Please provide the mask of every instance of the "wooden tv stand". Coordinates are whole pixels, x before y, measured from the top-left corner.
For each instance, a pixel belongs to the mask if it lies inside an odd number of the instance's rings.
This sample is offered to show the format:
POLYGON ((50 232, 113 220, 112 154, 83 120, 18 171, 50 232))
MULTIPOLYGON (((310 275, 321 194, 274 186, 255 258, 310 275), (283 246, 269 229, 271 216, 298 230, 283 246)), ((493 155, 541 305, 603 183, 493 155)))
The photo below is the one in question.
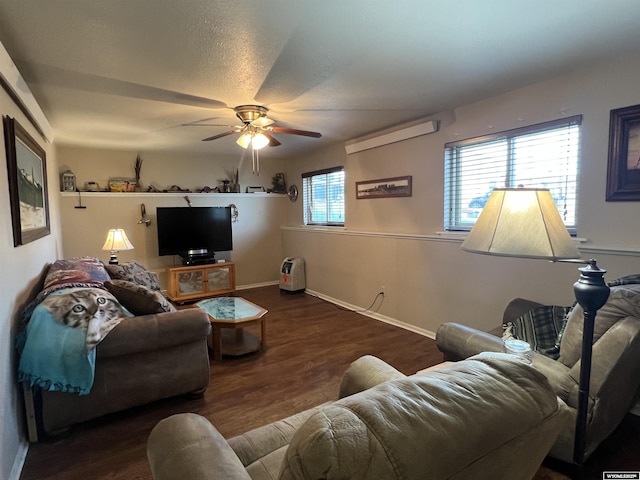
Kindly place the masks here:
POLYGON ((235 291, 235 263, 231 262, 218 263, 188 266, 182 265, 166 266, 167 278, 167 295, 170 300, 179 303, 211 297, 228 293, 235 291))

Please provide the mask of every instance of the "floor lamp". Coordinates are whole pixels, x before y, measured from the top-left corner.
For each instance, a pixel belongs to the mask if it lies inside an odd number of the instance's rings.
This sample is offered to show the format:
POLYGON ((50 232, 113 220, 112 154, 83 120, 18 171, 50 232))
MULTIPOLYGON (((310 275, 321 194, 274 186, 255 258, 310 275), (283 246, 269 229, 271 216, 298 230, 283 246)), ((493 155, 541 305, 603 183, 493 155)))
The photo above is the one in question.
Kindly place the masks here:
POLYGON ((586 441, 587 420, 594 322, 597 311, 606 303, 610 291, 604 280, 605 270, 598 268, 595 260, 580 260, 580 254, 563 223, 549 189, 506 188, 494 190, 477 220, 461 247, 465 251, 482 254, 547 260, 555 262, 565 262, 586 263, 585 267, 578 269, 581 273, 579 279, 574 285, 574 293, 577 301, 584 309, 584 322, 579 387, 578 406, 576 418, 574 453, 574 464, 583 465, 586 441))

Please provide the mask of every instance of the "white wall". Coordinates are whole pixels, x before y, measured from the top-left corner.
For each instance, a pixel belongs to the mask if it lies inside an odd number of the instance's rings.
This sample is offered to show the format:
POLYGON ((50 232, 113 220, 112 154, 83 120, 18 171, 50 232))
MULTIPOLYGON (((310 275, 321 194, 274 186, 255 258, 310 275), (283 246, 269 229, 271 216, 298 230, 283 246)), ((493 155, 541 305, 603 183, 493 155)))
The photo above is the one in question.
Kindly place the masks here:
MULTIPOLYGON (((180 261, 176 256, 158 256, 156 210, 158 206, 188 206, 184 196, 188 196, 193 206, 219 206, 236 205, 239 214, 237 222, 232 224, 234 248, 230 254, 220 254, 215 256, 236 262, 236 280, 238 288, 277 281, 282 258, 280 228, 286 221, 288 199, 285 195, 233 193, 197 193, 204 185, 214 187, 229 176, 238 163, 238 158, 215 158, 178 153, 168 154, 151 152, 140 154, 143 161, 141 179, 143 185, 154 184, 161 190, 177 185, 184 189, 190 189, 194 193, 98 193, 60 194, 62 237, 65 258, 92 255, 107 261, 110 254, 101 250, 109 228, 124 228, 135 250, 120 252, 119 257, 121 262, 136 260, 160 275, 161 286, 166 287, 165 266, 180 261), (138 223, 141 217, 141 204, 145 205, 146 211, 152 222, 150 228, 138 223), (80 201, 86 208, 77 210, 80 201)), ((136 153, 111 150, 98 150, 66 146, 56 148, 61 170, 71 169, 76 174, 78 186, 82 188, 86 181, 95 181, 104 189, 110 177, 132 177, 136 153)), ((242 163, 240 173, 240 183, 244 192, 246 186, 261 186, 271 188, 274 174, 282 171, 283 161, 262 158, 260 176, 252 174, 251 161, 242 163)))
POLYGON ((458 321, 487 330, 499 325, 503 308, 510 299, 519 296, 543 302, 567 305, 573 302, 572 286, 578 276, 576 265, 474 255, 459 250, 460 241, 436 235, 443 230, 444 143, 578 114, 583 114, 582 162, 579 179, 578 236, 588 239, 580 248, 585 258, 596 257, 601 267, 608 270, 607 279, 640 272, 640 226, 637 202, 605 202, 605 196, 610 109, 639 104, 637 79, 640 74, 640 58, 626 58, 617 60, 434 116, 442 122, 439 132, 347 156, 342 145, 315 152, 290 164, 287 173, 292 182, 300 184, 300 173, 342 164, 346 170, 346 229, 320 231, 302 227, 302 200, 289 206, 288 227, 282 231, 283 254, 305 258, 307 266, 307 287, 323 295, 364 308, 370 305, 381 286, 385 287, 385 299, 378 311, 381 318, 403 324, 432 336, 443 321, 458 321), (413 197, 355 200, 355 182, 402 175, 413 175, 413 197))
POLYGON ((17 387, 17 362, 15 346, 15 337, 20 325, 20 312, 36 292, 40 278, 46 265, 54 261, 61 252, 58 198, 56 194, 58 169, 54 150, 51 145, 46 143, 4 90, 0 89, 0 113, 14 117, 45 150, 48 176, 51 234, 35 241, 22 246, 14 247, 13 240, 11 214, 9 206, 8 180, 6 156, 3 139, 0 149, 0 236, 0 256, 2 263, 0 282, 0 316, 3 320, 0 324, 0 479, 17 479, 27 450, 21 395, 17 387))

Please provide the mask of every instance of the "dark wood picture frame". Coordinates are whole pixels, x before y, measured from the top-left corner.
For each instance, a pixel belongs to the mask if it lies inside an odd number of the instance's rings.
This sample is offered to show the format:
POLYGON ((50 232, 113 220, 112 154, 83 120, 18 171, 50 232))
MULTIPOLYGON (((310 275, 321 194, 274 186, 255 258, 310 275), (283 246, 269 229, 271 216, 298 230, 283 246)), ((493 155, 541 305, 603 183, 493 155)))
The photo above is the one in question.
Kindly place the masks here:
POLYGON ((48 197, 46 162, 46 155, 44 150, 15 119, 8 116, 3 116, 3 120, 8 177, 10 204, 14 242, 14 246, 23 245, 50 234, 50 227, 48 197))
POLYGON ((611 110, 610 119, 606 201, 640 201, 640 105, 627 107, 611 110))
POLYGON ((356 182, 356 199, 369 199, 378 198, 401 197, 412 197, 412 176, 401 176, 374 180, 356 182))

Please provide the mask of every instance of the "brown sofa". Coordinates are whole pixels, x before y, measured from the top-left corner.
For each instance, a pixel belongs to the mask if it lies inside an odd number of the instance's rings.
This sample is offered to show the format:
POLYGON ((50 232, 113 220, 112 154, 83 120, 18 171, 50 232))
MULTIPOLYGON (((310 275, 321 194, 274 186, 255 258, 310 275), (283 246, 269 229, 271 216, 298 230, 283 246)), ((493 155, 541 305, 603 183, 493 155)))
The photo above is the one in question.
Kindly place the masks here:
MULTIPOLYGON (((69 391, 50 391, 47 386, 29 379, 22 381, 29 439, 34 442, 66 430, 72 425, 108 414, 173 396, 192 393, 203 393, 209 383, 209 362, 207 342, 211 327, 206 313, 196 307, 176 311, 156 289, 144 287, 140 278, 154 278, 148 271, 141 277, 141 268, 136 263, 136 275, 128 280, 104 276, 95 260, 82 259, 78 261, 58 261, 52 265, 45 281, 44 292, 55 291, 55 283, 62 277, 66 283, 74 273, 74 268, 90 270, 90 274, 82 273, 80 281, 76 277, 71 284, 76 288, 98 288, 107 294, 105 284, 113 282, 121 291, 110 286, 119 302, 138 314, 120 321, 95 347, 95 367, 93 371, 93 382, 87 395, 69 391), (145 309, 154 313, 142 314, 145 309)), ((34 303, 43 303, 47 295, 42 295, 34 303)), ((122 268, 109 272, 117 277, 122 268)))
POLYGON ((407 480, 442 479, 477 480, 503 478, 514 480, 532 478, 569 416, 565 404, 559 400, 542 374, 511 355, 500 353, 484 353, 473 358, 407 377, 379 359, 368 355, 356 360, 345 373, 340 390, 340 399, 226 440, 205 417, 193 414, 177 414, 163 420, 151 431, 146 450, 154 480, 201 480, 214 478, 251 480, 292 479, 403 479, 407 480))

